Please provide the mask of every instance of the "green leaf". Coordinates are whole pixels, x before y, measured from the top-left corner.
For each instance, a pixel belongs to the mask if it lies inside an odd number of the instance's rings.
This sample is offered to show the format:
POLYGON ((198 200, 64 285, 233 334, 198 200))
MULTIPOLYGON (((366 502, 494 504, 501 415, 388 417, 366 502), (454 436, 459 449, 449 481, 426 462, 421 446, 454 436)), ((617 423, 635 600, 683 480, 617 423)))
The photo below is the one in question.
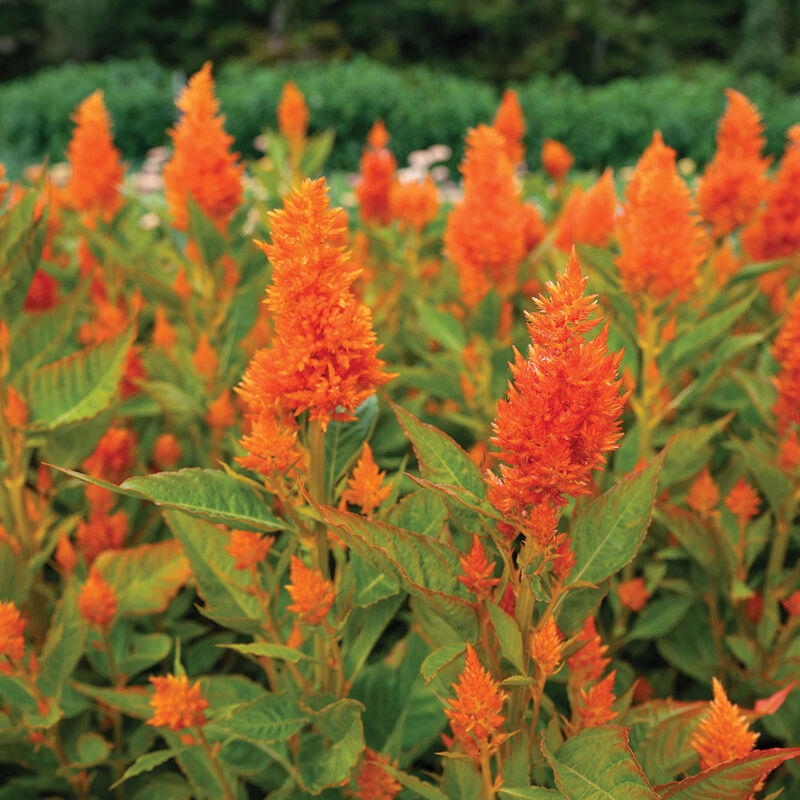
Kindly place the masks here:
POLYGON ((670 595, 651 601, 639 615, 626 637, 626 642, 645 639, 653 639, 664 635, 675 628, 687 613, 693 602, 693 598, 679 595, 670 595))
POLYGON ((327 490, 331 492, 340 478, 344 475, 354 460, 360 455, 363 445, 368 439, 375 426, 378 412, 377 396, 371 395, 355 410, 356 420, 346 422, 332 421, 325 432, 325 457, 327 490))
POLYGON ((410 594, 417 597, 456 630, 469 638, 475 627, 475 615, 472 606, 463 596, 463 588, 458 579, 460 568, 458 552, 451 546, 428 537, 325 506, 322 512, 327 523, 336 528, 336 533, 360 556, 374 567, 398 582, 410 594))
POLYGON ((58 603, 46 637, 41 656, 39 684, 44 696, 54 698, 58 703, 64 686, 83 655, 86 636, 86 624, 78 608, 77 593, 74 583, 70 583, 67 587, 58 603))
POLYGON ((542 750, 555 774, 557 786, 569 800, 659 800, 637 763, 628 745, 628 735, 626 729, 618 726, 604 726, 585 730, 570 739, 553 755, 542 741, 542 750))
POLYGON ((387 597, 400 593, 400 587, 397 582, 374 567, 356 554, 351 552, 349 562, 350 568, 345 575, 348 587, 342 591, 349 592, 350 579, 356 588, 351 601, 353 606, 359 606, 364 607, 369 606, 387 597))
POLYGON ((258 657, 262 657, 278 659, 294 663, 303 660, 313 660, 313 658, 299 650, 283 645, 264 642, 244 644, 223 644, 222 646, 228 649, 234 650, 243 654, 258 657))
POLYGON ((311 714, 301 706, 298 698, 285 694, 266 694, 246 704, 235 706, 222 718, 216 718, 209 726, 210 730, 217 731, 256 743, 266 743, 286 741, 311 721, 311 714))
POLYGON ((320 173, 332 149, 335 137, 335 130, 331 129, 316 134, 308 138, 300 158, 300 171, 304 176, 314 177, 320 173))
POLYGON ((50 430, 80 420, 90 419, 109 406, 113 399, 125 369, 126 358, 134 338, 134 330, 129 330, 97 346, 85 349, 39 369, 30 376, 25 394, 29 402, 31 421, 50 430))
POLYGON ((492 623, 495 629, 502 653, 521 673, 525 672, 522 636, 516 621, 502 609, 490 602, 487 605, 492 623))
POLYGON ((226 250, 228 246, 226 239, 218 230, 214 224, 201 209, 189 191, 186 195, 189 220, 189 236, 196 244, 207 266, 214 265, 226 250))
POLYGON ((710 454, 707 446, 716 434, 723 430, 733 417, 734 413, 729 413, 713 423, 695 428, 681 430, 672 440, 659 477, 659 485, 662 489, 692 476, 706 464, 710 454))
POLYGON ((576 563, 569 577, 569 584, 581 582, 598 584, 615 573, 633 559, 647 532, 655 500, 659 470, 667 452, 667 447, 644 468, 627 477, 595 500, 580 507, 571 529, 572 542, 575 551, 576 563))
POLYGON ((129 768, 123 773, 122 777, 111 786, 112 789, 131 778, 150 771, 174 758, 188 748, 184 747, 173 749, 159 750, 148 753, 137 758, 129 768))
POLYGON ((192 574, 180 542, 171 539, 165 541, 137 546, 115 551, 109 550, 100 554, 95 562, 96 567, 105 580, 115 589, 118 597, 118 614, 123 615, 148 615, 163 612, 180 589, 192 574))
POLYGON ((460 322, 448 313, 440 311, 424 301, 418 301, 417 308, 421 326, 426 334, 449 350, 460 356, 467 343, 467 337, 460 322))
POLYGON ((435 492, 426 490, 419 490, 406 495, 392 508, 388 515, 387 520, 390 524, 416 533, 435 537, 441 530, 447 518, 447 509, 435 492))
POLYGON ((166 659, 172 647, 172 639, 164 633, 153 633, 151 634, 134 634, 127 653, 119 662, 117 666, 121 674, 129 678, 146 669, 150 668, 166 659))
POLYGON ((704 771, 681 781, 657 787, 662 800, 741 800, 747 800, 752 796, 762 779, 785 761, 800 757, 800 748, 774 748, 754 752, 747 756, 704 771))
POLYGON ((551 789, 533 786, 516 788, 510 787, 500 787, 499 794, 501 798, 509 798, 509 800, 563 800, 566 796, 556 789, 551 789))
POLYGON ((744 442, 732 436, 729 446, 739 454, 772 508, 777 512, 781 512, 782 505, 789 494, 794 491, 794 484, 777 465, 776 461, 757 450, 753 444, 744 442))
POLYGON ((106 759, 110 753, 112 748, 111 744, 104 738, 96 733, 84 733, 78 739, 76 743, 76 749, 78 757, 79 766, 91 766, 100 763, 106 759))
POLYGON ((500 321, 501 305, 501 300, 496 290, 492 289, 483 298, 475 311, 469 324, 469 328, 470 332, 479 335, 488 342, 493 342, 500 321))
POLYGON ((114 710, 138 719, 148 719, 152 713, 152 709, 149 704, 150 692, 143 686, 138 686, 115 689, 94 686, 78 682, 74 682, 70 685, 81 694, 93 699, 114 710))
POLYGON ((676 538, 689 555, 705 568, 712 572, 720 568, 719 551, 713 531, 708 524, 691 511, 674 506, 665 506, 657 509, 655 513, 656 517, 676 538))
POLYGON ((685 615, 681 625, 666 635, 657 639, 656 644, 659 652, 667 661, 686 674, 707 685, 711 684, 711 678, 718 673, 713 643, 714 640, 705 610, 700 604, 695 604, 692 610, 685 615))
POLYGON ((426 657, 421 666, 421 673, 426 683, 428 683, 435 678, 441 670, 452 664, 464 654, 466 647, 462 644, 450 644, 436 649, 426 657))
POLYGON ((417 796, 426 800, 448 800, 448 797, 442 791, 432 784, 423 781, 415 776, 393 767, 384 765, 383 769, 405 787, 411 790, 417 796))
POLYGON ((342 639, 342 647, 345 663, 345 673, 347 680, 351 683, 365 663, 373 648, 404 600, 405 595, 397 594, 369 606, 353 608, 348 616, 342 639))
POLYGON ((563 599, 557 609, 557 621, 559 629, 567 636, 571 636, 579 630, 588 616, 602 601, 608 590, 608 581, 597 587, 571 587, 569 591, 563 595, 563 599))

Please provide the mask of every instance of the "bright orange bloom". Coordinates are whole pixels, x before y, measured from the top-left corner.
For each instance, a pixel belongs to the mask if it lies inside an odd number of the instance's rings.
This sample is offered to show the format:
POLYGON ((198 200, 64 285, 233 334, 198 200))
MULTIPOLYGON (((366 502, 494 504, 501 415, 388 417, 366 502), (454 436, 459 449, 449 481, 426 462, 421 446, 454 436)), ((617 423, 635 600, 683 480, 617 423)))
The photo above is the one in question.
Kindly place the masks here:
POLYGON ((184 113, 177 125, 169 131, 174 147, 174 156, 166 165, 163 172, 166 198, 175 228, 188 231, 189 220, 187 196, 191 195, 194 201, 220 231, 224 231, 233 213, 241 202, 243 165, 237 165, 238 154, 229 151, 234 139, 224 131, 224 116, 218 114, 219 104, 215 96, 210 62, 206 62, 202 69, 190 78, 187 86, 181 93, 175 105, 184 113))
POLYGON ((236 422, 236 411, 233 404, 230 390, 224 389, 216 398, 209 403, 207 411, 204 418, 208 425, 214 430, 221 431, 233 426, 236 422))
POLYGON ((4 180, 6 173, 4 165, 0 162, 0 206, 2 206, 7 191, 9 187, 9 182, 4 180))
MULTIPOLYGON (((528 202, 522 202, 521 211, 524 239, 525 252, 528 253, 543 241, 548 231, 547 226, 541 216, 539 209, 534 203, 528 202)), ((498 327, 498 331, 502 329, 502 321, 498 327)))
POLYGON ((541 153, 542 163, 545 170, 552 179, 558 182, 564 179, 574 163, 574 159, 566 146, 555 140, 549 138, 544 140, 541 153))
POLYGON ((783 600, 782 604, 786 610, 790 617, 800 617, 800 590, 796 590, 788 597, 783 600))
POLYGON ((108 627, 112 622, 117 612, 118 600, 115 590, 105 581, 96 568, 92 566, 87 580, 81 589, 78 599, 79 610, 84 618, 92 625, 102 628, 108 627))
POLYGON ((514 166, 523 160, 525 148, 522 142, 526 128, 524 117, 517 93, 512 89, 506 89, 503 94, 502 99, 493 121, 492 126, 502 137, 505 143, 505 151, 514 166))
POLYGON ((365 442, 359 459, 348 482, 347 488, 342 494, 342 500, 347 503, 360 506, 363 514, 368 516, 381 505, 391 492, 391 484, 384 484, 385 473, 379 470, 374 460, 370 446, 365 442))
POLYGON ((773 380, 777 393, 777 399, 772 409, 776 417, 778 432, 783 435, 792 424, 800 425, 800 291, 793 296, 787 315, 776 338, 772 351, 773 356, 780 366, 779 374, 773 380))
POLYGON ((113 514, 91 510, 88 521, 80 520, 77 525, 76 535, 77 545, 89 565, 103 552, 110 550, 122 550, 128 526, 128 515, 123 511, 118 511, 113 514))
POLYGON ((117 213, 123 204, 123 198, 119 191, 124 175, 124 167, 120 160, 120 152, 114 147, 110 127, 110 119, 103 101, 103 92, 97 89, 78 106, 73 118, 76 125, 66 154, 71 166, 71 174, 66 193, 75 209, 93 214, 100 214, 107 222, 117 213))
POLYGON ((241 530, 232 530, 230 544, 225 546, 225 550, 230 554, 235 561, 235 569, 240 570, 248 569, 252 566, 256 566, 265 560, 274 542, 274 537, 266 537, 256 532, 241 530))
POLYGON ((358 274, 345 248, 348 241, 347 217, 341 208, 331 209, 325 179, 307 180, 284 200, 284 209, 270 213, 272 244, 257 242, 272 264, 272 284, 268 289, 266 302, 273 316, 274 328, 271 346, 256 352, 249 363, 239 390, 248 407, 248 415, 252 420, 263 414, 273 417, 296 416, 308 410, 311 420, 320 420, 324 427, 332 420, 352 420, 352 412, 381 385, 393 377, 383 371, 384 362, 376 357, 380 349, 373 330, 370 310, 353 295, 351 286, 358 274))
POLYGON ((306 138, 309 114, 308 108, 303 95, 293 81, 287 81, 284 85, 277 110, 277 114, 280 131, 289 142, 291 151, 295 153, 301 150, 306 138))
POLYGON ((546 284, 551 296, 535 298, 539 313, 526 313, 530 342, 527 360, 515 349, 506 399, 499 401, 491 442, 499 447, 500 472, 487 474, 491 503, 521 530, 531 532, 543 551, 555 545, 555 526, 561 509, 568 503, 566 497, 589 493, 591 472, 605 464, 605 453, 614 450, 621 435, 620 418, 626 397, 620 394, 621 380, 617 375, 622 353, 607 353, 608 324, 589 342, 586 337, 601 321, 593 315, 597 307, 596 295, 584 296, 586 282, 573 251, 565 271, 557 275, 556 282, 546 284))
POLYGON ((168 350, 174 347, 177 341, 177 332, 173 325, 169 322, 164 305, 160 305, 156 308, 154 325, 152 333, 152 341, 154 345, 163 349, 168 350))
POLYGON ((596 629, 594 618, 590 616, 586 619, 578 640, 587 643, 567 660, 567 664, 570 674, 570 682, 576 685, 580 685, 593 682, 600 678, 611 660, 606 657, 608 646, 604 645, 596 629))
POLYGON ((58 303, 60 291, 60 282, 48 272, 41 268, 37 268, 35 272, 23 305, 24 311, 43 311, 51 309, 58 303))
POLYGON ((162 470, 171 469, 175 467, 179 461, 182 455, 182 447, 177 437, 171 433, 161 433, 153 445, 153 459, 157 467, 162 470))
POLYGON ((611 708, 617 699, 613 690, 617 670, 613 670, 610 674, 587 690, 581 688, 579 702, 577 709, 580 729, 604 725, 613 720, 619 713, 611 708))
POLYGON ((92 454, 85 460, 83 465, 86 472, 94 476, 116 483, 128 476, 136 462, 136 450, 138 446, 138 441, 134 432, 126 428, 118 427, 110 427, 100 440, 92 454))
POLYGON ((429 175, 424 182, 395 180, 391 186, 390 195, 390 207, 392 219, 398 220, 400 231, 410 229, 420 233, 436 217, 439 207, 438 189, 429 175))
POLYGON ((288 610, 298 614, 303 622, 312 625, 318 625, 323 621, 332 607, 335 597, 333 583, 325 579, 319 571, 306 567, 300 559, 293 555, 291 559, 290 568, 291 583, 285 587, 291 596, 294 603, 287 606, 288 610))
POLYGON ((200 682, 190 685, 187 676, 166 675, 168 676, 151 676, 150 680, 156 688, 148 704, 154 709, 148 724, 157 727, 166 727, 173 731, 178 731, 193 727, 203 727, 206 723, 205 711, 210 704, 203 698, 200 682))
POLYGON ((388 755, 378 753, 370 748, 366 748, 363 755, 363 760, 354 779, 357 789, 353 795, 360 800, 393 800, 402 789, 402 785, 392 776, 383 769, 383 765, 393 766, 393 762, 388 755))
POLYGON ((797 427, 793 427, 787 435, 783 439, 779 447, 778 460, 779 467, 787 473, 793 473, 800 465, 800 441, 798 437, 797 427))
POLYGON ((725 504, 737 517, 742 524, 757 515, 760 504, 760 499, 757 493, 741 476, 725 499, 725 504))
POLYGON ((644 293, 659 301, 675 293, 679 299, 688 296, 696 283, 699 266, 707 255, 708 242, 694 210, 694 205, 689 189, 675 169, 675 150, 664 145, 657 131, 650 146, 640 159, 626 193, 627 200, 617 229, 622 253, 616 260, 625 292, 635 298, 644 293))
POLYGON ((56 548, 54 557, 57 564, 65 574, 71 574, 77 565, 77 556, 69 536, 63 535, 59 540, 56 548))
POLYGON ((643 578, 639 577, 626 581, 620 582, 617 587, 617 594, 622 606, 636 612, 641 611, 645 606, 650 596, 645 587, 645 582, 643 578))
POLYGON ((530 636, 530 652, 542 676, 546 677, 554 673, 561 664, 563 637, 555 622, 554 618, 551 614, 547 619, 544 624, 539 626, 530 636))
POLYGON ((360 164, 360 180, 355 189, 359 204, 361 220, 366 224, 373 223, 387 226, 391 221, 390 194, 397 165, 394 155, 386 146, 390 140, 383 121, 378 119, 368 135, 368 147, 364 149, 360 164))
POLYGON ((712 678, 712 682, 714 698, 710 705, 708 714, 698 724, 691 740, 691 745, 700 756, 701 769, 707 769, 748 755, 753 749, 759 734, 750 731, 747 723, 738 706, 730 702, 723 687, 716 678, 712 678))
POLYGON ((211 345, 206 334, 202 334, 199 340, 192 356, 192 362, 199 376, 204 379, 207 383, 212 383, 216 377, 219 367, 219 359, 214 348, 211 345))
POLYGON ((29 409, 26 403, 22 397, 12 385, 9 385, 7 390, 6 403, 4 414, 7 423, 11 428, 22 429, 26 426, 29 418, 29 409))
POLYGON ((609 167, 588 191, 584 192, 578 187, 572 190, 565 203, 557 224, 556 246, 563 252, 569 252, 574 244, 587 244, 598 247, 605 247, 614 231, 616 224, 617 202, 613 179, 613 172, 609 167))
POLYGON ((474 533, 472 547, 467 556, 460 556, 459 560, 464 574, 458 576, 459 581, 470 591, 477 595, 488 595, 489 590, 498 584, 501 578, 493 578, 495 563, 488 560, 481 541, 477 534, 474 533))
POLYGON ((686 501, 689 506, 703 516, 708 516, 718 505, 720 498, 719 490, 707 467, 695 478, 691 485, 687 494, 686 501))
POLYGON ((711 224, 713 236, 719 239, 749 222, 759 207, 766 184, 765 173, 770 160, 761 156, 765 141, 760 114, 754 105, 742 94, 732 89, 727 89, 728 106, 720 122, 716 139, 717 147, 713 160, 707 165, 697 190, 697 200, 699 209, 704 219, 711 224))
POLYGON ((467 641, 465 666, 457 682, 452 685, 457 698, 445 700, 449 708, 443 709, 450 720, 452 732, 467 754, 475 757, 479 756, 479 747, 487 747, 490 753, 495 751, 505 737, 501 730, 506 717, 500 714, 507 695, 481 664, 471 644, 467 641))
POLYGON ((520 200, 520 191, 512 163, 505 152, 505 142, 497 131, 485 125, 481 125, 467 133, 465 157, 460 166, 463 177, 464 198, 455 205, 448 218, 444 238, 447 254, 458 270, 462 296, 467 305, 475 307, 493 285, 504 298, 518 289, 518 268, 528 251, 527 229, 531 226, 530 212, 520 200))
MULTIPOLYGON (((25 645, 24 632, 26 623, 15 604, 11 601, 2 601, 0 605, 0 659, 7 658, 18 663, 23 657, 25 652, 25 645)), ((10 666, 3 660, 3 672, 10 666)))
POLYGON ((250 432, 241 439, 241 444, 250 455, 236 458, 239 463, 246 468, 253 470, 266 477, 286 473, 290 470, 303 470, 302 455, 297 446, 298 429, 293 419, 284 423, 274 416, 267 413, 261 413, 252 420, 250 432))
POLYGON ((192 287, 188 279, 187 273, 185 267, 180 267, 178 271, 171 287, 173 291, 184 303, 187 303, 191 297, 193 292, 192 287))
POLYGON ((715 282, 718 287, 725 286, 729 280, 739 269, 741 265, 740 261, 735 254, 728 239, 726 239, 720 248, 714 255, 712 259, 712 268, 715 275, 715 282))

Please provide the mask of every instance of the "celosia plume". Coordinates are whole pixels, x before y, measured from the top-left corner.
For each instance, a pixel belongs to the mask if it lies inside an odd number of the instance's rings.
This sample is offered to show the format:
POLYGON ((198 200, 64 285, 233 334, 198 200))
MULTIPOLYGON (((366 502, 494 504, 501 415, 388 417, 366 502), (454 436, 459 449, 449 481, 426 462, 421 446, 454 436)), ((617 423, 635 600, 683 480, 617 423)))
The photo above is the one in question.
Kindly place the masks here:
POLYGON ((741 523, 743 523, 757 515, 760 504, 760 498, 753 488, 747 483, 743 477, 740 477, 725 499, 725 504, 741 523))
POLYGON ((3 412, 7 424, 14 429, 24 429, 29 419, 29 409, 27 404, 20 394, 13 386, 9 385, 7 390, 5 407, 3 412))
POLYGON ((390 205, 391 217, 398 221, 400 230, 409 229, 421 233, 425 228, 436 216, 439 206, 438 189, 429 175, 423 182, 395 180, 391 186, 390 195, 390 205))
POLYGON ((105 510, 91 510, 88 521, 80 520, 77 525, 76 537, 77 545, 89 565, 103 552, 110 550, 122 550, 128 526, 128 515, 122 510, 109 515, 105 510))
POLYGON ((294 602, 286 607, 299 616, 304 623, 312 625, 319 625, 325 618, 332 607, 335 597, 334 588, 332 582, 324 578, 319 571, 306 567, 298 557, 292 556, 290 566, 290 574, 291 582, 286 587, 294 602))
POLYGON ((463 574, 458 577, 459 581, 470 591, 477 595, 487 596, 490 589, 498 584, 501 579, 493 577, 495 562, 489 562, 481 541, 477 534, 473 534, 472 548, 467 555, 459 557, 463 574))
POLYGON ((640 577, 636 577, 629 580, 620 582, 617 587, 617 593, 620 603, 623 607, 635 612, 641 611, 645 607, 650 596, 646 589, 644 579, 640 577))
POLYGON ((176 104, 183 113, 177 125, 169 131, 174 147, 174 156, 164 168, 163 176, 166 196, 174 226, 180 230, 188 230, 189 218, 187 197, 191 196, 194 201, 219 230, 224 231, 233 213, 241 203, 243 166, 236 163, 238 155, 230 150, 234 138, 224 131, 224 116, 218 114, 219 104, 214 94, 214 84, 211 74, 211 63, 207 62, 202 69, 190 78, 187 86, 181 93, 176 104))
POLYGON ((565 145, 555 140, 549 138, 544 140, 541 154, 543 167, 553 180, 559 182, 564 179, 574 163, 574 158, 565 145))
POLYGON ((150 680, 156 689, 148 702, 153 711, 147 724, 157 727, 166 727, 172 731, 180 731, 188 728, 205 726, 206 722, 205 711, 210 704, 203 697, 199 680, 191 686, 186 675, 179 676, 168 675, 166 676, 151 676, 150 680))
POLYGON ((505 151, 514 166, 523 160, 525 150, 523 139, 526 128, 524 117, 517 93, 512 89, 505 89, 501 101, 493 121, 492 126, 503 138, 505 145, 505 151))
POLYGON ((25 651, 25 645, 24 632, 26 624, 19 610, 12 601, 2 601, 0 605, 0 672, 6 672, 12 667, 7 659, 17 663, 23 658, 25 651))
POLYGON ((153 446, 153 459, 157 467, 161 470, 165 470, 174 468, 180 460, 182 455, 182 447, 176 435, 171 433, 162 433, 156 440, 153 446))
POLYGON ((576 188, 571 192, 565 203, 557 223, 556 246, 563 252, 569 253, 574 244, 586 244, 598 247, 606 246, 616 226, 617 200, 613 179, 612 169, 606 169, 603 174, 591 188, 584 193, 582 189, 576 188))
POLYGON ((563 636, 557 626, 552 614, 531 634, 530 645, 530 653, 544 679, 555 672, 561 663, 562 655, 563 636))
POLYGON ((102 628, 108 627, 112 622, 117 612, 118 600, 115 590, 105 581, 96 568, 91 567, 87 581, 83 585, 78 597, 78 606, 83 617, 92 625, 102 628))
POLYGON ((391 484, 384 484, 385 473, 379 470, 373 458, 371 449, 368 443, 365 443, 358 461, 348 482, 347 488, 342 494, 342 500, 353 505, 360 506, 363 514, 368 516, 381 505, 391 492, 391 484))
POLYGON ((359 800, 393 800, 399 794, 403 787, 397 780, 383 769, 383 765, 395 766, 388 755, 380 754, 368 747, 364 751, 362 762, 354 779, 356 786, 355 797, 359 800))
POLYGON ((613 691, 614 682, 616 677, 616 670, 613 670, 609 675, 588 689, 580 688, 578 707, 577 708, 578 728, 580 729, 604 725, 612 721, 619 713, 611 708, 617 699, 613 691))
POLYGON ((390 195, 397 165, 393 154, 387 147, 389 137, 383 121, 378 120, 369 133, 366 147, 363 152, 360 164, 360 179, 355 190, 359 205, 360 216, 363 222, 387 225, 391 222, 392 216, 390 204, 390 195))
POLYGON ((703 516, 708 516, 718 505, 720 498, 719 490, 707 467, 695 478, 690 486, 687 494, 686 501, 689 506, 703 516))
POLYGON ((293 155, 301 150, 305 142, 307 131, 309 112, 303 95, 293 81, 287 81, 284 85, 277 110, 277 114, 280 131, 288 141, 293 155))
POLYGON ((230 554, 235 561, 235 567, 238 571, 257 566, 265 560, 275 540, 271 537, 266 537, 256 532, 240 530, 232 530, 230 544, 225 546, 225 550, 230 554))
POLYGON ((570 682, 578 686, 598 680, 602 675, 611 660, 606 655, 609 646, 604 645, 596 629, 594 618, 590 616, 586 620, 577 640, 586 643, 566 661, 570 675, 570 682))
POLYGON ((791 425, 800 425, 800 290, 793 297, 786 317, 775 341, 772 351, 773 356, 780 366, 779 374, 772 379, 777 392, 777 399, 772 408, 776 418, 778 432, 783 435, 791 425))

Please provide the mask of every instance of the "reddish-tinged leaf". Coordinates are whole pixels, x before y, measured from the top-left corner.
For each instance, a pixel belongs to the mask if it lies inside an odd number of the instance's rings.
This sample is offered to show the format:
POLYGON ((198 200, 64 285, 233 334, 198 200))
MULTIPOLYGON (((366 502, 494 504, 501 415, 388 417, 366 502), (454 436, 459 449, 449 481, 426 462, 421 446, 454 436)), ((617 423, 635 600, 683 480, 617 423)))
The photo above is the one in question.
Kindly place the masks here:
POLYGON ((191 570, 179 541, 171 539, 159 543, 143 545, 118 551, 106 551, 99 556, 95 563, 102 576, 115 590, 119 599, 119 614, 144 615, 162 612, 167 608, 170 602, 191 575, 191 570))
POLYGON ((770 696, 757 701, 752 711, 746 710, 744 715, 749 719, 755 719, 761 716, 765 716, 773 714, 777 712, 783 704, 790 693, 796 687, 800 681, 794 680, 782 689, 770 696))
POLYGON ((662 800, 732 800, 748 800, 761 780, 785 761, 800 756, 800 748, 776 748, 767 750, 756 751, 747 756, 707 770, 678 782, 672 783, 656 787, 662 800))

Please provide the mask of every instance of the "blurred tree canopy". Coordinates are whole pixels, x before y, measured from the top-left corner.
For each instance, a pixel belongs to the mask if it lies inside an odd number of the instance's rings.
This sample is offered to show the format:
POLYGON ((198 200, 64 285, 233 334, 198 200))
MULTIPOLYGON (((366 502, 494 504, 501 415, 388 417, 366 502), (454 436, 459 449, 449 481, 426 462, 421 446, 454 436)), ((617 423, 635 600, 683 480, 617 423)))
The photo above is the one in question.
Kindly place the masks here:
POLYGON ((29 73, 43 65, 108 58, 152 58, 166 66, 194 70, 208 59, 220 62, 236 58, 263 65, 294 59, 343 59, 361 53, 394 66, 422 63, 472 77, 502 83, 540 74, 570 73, 584 84, 601 83, 618 76, 655 74, 713 60, 733 64, 741 71, 762 72, 789 90, 800 87, 800 0, 227 0, 4 0, 0 5, 0 80, 29 73))

